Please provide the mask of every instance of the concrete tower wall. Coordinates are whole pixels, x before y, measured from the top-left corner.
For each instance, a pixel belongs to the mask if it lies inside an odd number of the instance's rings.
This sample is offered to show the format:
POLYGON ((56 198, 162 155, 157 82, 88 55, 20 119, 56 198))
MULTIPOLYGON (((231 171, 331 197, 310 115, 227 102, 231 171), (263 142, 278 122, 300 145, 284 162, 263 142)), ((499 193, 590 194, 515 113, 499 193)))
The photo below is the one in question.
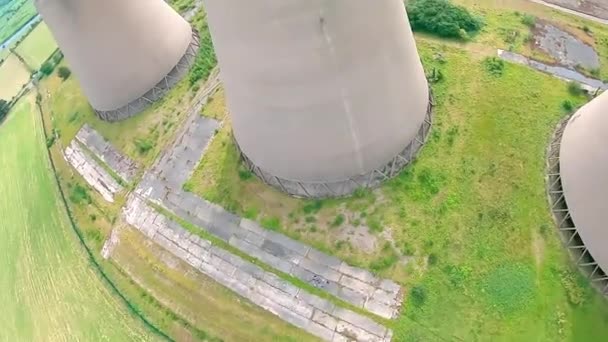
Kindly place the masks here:
POLYGON ((560 172, 563 191, 572 220, 586 248, 604 272, 608 272, 608 201, 607 197, 608 191, 608 92, 605 92, 575 113, 569 121, 563 133, 560 150, 560 172))
MULTIPOLYGON (((225 0, 205 0, 205 6, 232 117, 234 136, 247 161, 264 180, 295 195, 308 196, 342 195, 360 186, 365 186, 375 170, 399 169, 407 162, 391 162, 395 157, 406 150, 411 142, 426 135, 428 126, 421 130, 429 107, 428 87, 402 0, 259 0, 253 1, 225 0), (299 190, 302 184, 329 184, 333 189, 327 193, 308 194, 299 190)), ((408 150, 404 159, 411 158, 412 151, 408 150)), ((419 148, 417 141, 412 148, 419 148)))
MULTIPOLYGON (((167 88, 168 82, 175 82, 166 78, 187 54, 193 57, 193 33, 190 25, 162 0, 36 0, 35 5, 55 37, 69 65, 80 82, 83 90, 93 108, 100 112, 119 110, 143 96, 160 83, 160 88, 167 88)), ((181 67, 187 70, 189 65, 181 67)))

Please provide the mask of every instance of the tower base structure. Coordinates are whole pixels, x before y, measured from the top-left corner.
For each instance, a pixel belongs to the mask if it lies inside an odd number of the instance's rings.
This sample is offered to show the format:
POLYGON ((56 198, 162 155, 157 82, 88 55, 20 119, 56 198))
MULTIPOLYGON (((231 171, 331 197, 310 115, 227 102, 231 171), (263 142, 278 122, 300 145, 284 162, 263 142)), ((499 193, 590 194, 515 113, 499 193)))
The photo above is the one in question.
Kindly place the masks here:
POLYGON ((564 246, 568 251, 571 258, 584 276, 587 277, 593 287, 608 299, 608 275, 598 262, 593 256, 583 240, 579 229, 575 223, 569 207, 567 201, 562 181, 562 176, 560 172, 560 154, 563 136, 567 126, 573 116, 568 116, 558 124, 547 151, 546 179, 548 200, 558 232, 564 246))
POLYGON ((264 170, 253 163, 241 149, 235 139, 234 141, 245 166, 265 183, 275 188, 292 196, 300 198, 319 199, 337 197, 345 197, 350 195, 359 189, 372 189, 380 186, 383 182, 396 176, 407 166, 413 161, 426 142, 430 134, 432 123, 433 108, 434 104, 430 88, 429 91, 429 101, 426 115, 414 139, 397 155, 384 165, 369 172, 346 179, 332 182, 306 182, 278 177, 264 170))
POLYGON ((112 122, 124 120, 141 112, 145 109, 159 100, 184 77, 187 75, 194 63, 200 46, 200 40, 198 32, 192 28, 192 39, 186 51, 182 57, 166 76, 151 89, 140 97, 130 102, 126 105, 117 109, 104 111, 94 109, 97 116, 102 120, 112 122))

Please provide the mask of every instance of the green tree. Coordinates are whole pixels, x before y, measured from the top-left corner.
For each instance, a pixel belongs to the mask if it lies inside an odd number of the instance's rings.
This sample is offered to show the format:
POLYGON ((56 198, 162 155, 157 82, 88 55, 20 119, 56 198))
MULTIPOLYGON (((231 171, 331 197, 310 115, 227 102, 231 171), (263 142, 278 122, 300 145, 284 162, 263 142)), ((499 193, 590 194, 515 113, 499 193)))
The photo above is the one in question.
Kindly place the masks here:
POLYGON ((5 118, 9 111, 10 107, 9 108, 9 104, 6 100, 0 99, 0 121, 1 121, 5 118))
POLYGON ((64 66, 60 66, 62 67, 59 67, 57 73, 60 78, 65 81, 66 79, 70 77, 71 73, 71 70, 68 68, 64 66))
POLYGON ((408 17, 413 30, 418 31, 423 31, 436 34, 442 37, 451 38, 468 39, 471 33, 479 31, 483 26, 483 20, 467 11, 464 7, 454 5, 448 0, 411 0, 407 6, 408 17))

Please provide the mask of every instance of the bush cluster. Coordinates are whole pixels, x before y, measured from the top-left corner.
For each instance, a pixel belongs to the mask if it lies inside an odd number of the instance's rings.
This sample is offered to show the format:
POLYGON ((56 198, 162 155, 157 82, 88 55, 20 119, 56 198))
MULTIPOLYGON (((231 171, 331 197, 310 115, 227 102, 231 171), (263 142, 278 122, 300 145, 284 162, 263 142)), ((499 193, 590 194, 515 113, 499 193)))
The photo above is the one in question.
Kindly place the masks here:
POLYGON ((0 123, 5 118, 8 113, 10 109, 10 104, 6 100, 0 99, 0 123))
POLYGON ((495 76, 500 76, 503 74, 505 65, 503 60, 497 57, 489 57, 484 60, 484 64, 487 71, 491 74, 495 76))
POLYGON ((407 6, 408 17, 413 30, 418 31, 423 31, 439 35, 440 37, 467 39, 469 35, 478 31, 483 27, 483 20, 479 17, 472 14, 463 7, 452 4, 449 0, 411 0, 407 6))

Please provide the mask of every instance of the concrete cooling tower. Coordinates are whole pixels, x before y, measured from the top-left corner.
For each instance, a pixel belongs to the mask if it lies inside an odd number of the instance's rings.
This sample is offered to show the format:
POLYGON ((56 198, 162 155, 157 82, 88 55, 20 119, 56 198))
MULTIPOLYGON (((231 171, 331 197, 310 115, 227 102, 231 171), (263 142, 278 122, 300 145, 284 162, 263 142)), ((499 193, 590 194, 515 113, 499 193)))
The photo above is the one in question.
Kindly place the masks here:
POLYGON ((608 202, 605 197, 608 192, 608 92, 605 92, 580 109, 565 123, 558 129, 550 157, 549 191, 554 213, 559 225, 560 231, 569 249, 574 255, 578 265, 585 271, 592 281, 603 293, 608 295, 608 279, 606 275, 608 268, 608 202))
POLYGON ((161 97, 187 73, 195 58, 199 43, 197 34, 184 19, 162 0, 35 0, 35 5, 54 36, 68 63, 79 80, 85 95, 101 119, 109 121, 121 120, 136 114, 161 97))
POLYGON ((376 186, 382 181, 395 175, 411 160, 423 144, 430 129, 430 99, 428 86, 402 0, 264 0, 250 1, 228 0, 205 0, 205 6, 231 113, 234 137, 247 165, 264 181, 292 195, 313 198, 347 195, 358 188, 376 186))

